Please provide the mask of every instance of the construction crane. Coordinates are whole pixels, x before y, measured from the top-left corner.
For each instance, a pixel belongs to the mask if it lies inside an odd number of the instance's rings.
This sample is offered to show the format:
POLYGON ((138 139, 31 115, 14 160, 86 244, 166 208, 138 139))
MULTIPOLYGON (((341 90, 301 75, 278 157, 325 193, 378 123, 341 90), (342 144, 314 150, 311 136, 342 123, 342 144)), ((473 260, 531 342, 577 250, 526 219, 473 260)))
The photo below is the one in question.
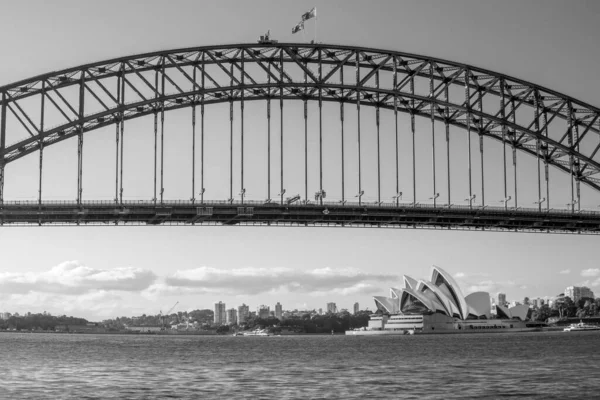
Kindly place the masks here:
POLYGON ((160 311, 161 321, 162 327, 161 327, 164 331, 165 327, 165 316, 168 317, 173 310, 177 305, 179 302, 177 301, 167 312, 166 314, 162 314, 162 311, 160 311))

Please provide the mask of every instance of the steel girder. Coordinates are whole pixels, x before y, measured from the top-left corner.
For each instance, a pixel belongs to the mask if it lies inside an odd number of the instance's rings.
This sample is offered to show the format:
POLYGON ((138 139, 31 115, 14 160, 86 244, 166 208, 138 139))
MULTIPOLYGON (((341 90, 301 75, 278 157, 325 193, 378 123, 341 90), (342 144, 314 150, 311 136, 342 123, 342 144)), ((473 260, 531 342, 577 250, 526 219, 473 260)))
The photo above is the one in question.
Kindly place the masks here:
POLYGON ((577 186, 578 198, 580 181, 600 192, 600 110, 570 97, 525 81, 464 64, 406 53, 358 47, 317 44, 237 44, 172 50, 124 57, 50 73, 0 87, 0 200, 2 196, 4 166, 26 155, 74 136, 78 136, 81 153, 83 133, 131 119, 186 107, 226 102, 274 99, 289 100, 321 100, 377 107, 437 120, 478 134, 480 138, 492 138, 503 142, 513 150, 526 153, 569 174, 577 186), (51 127, 44 119, 44 111, 51 108, 60 116, 51 127), (343 70, 355 68, 356 79, 343 82, 343 70), (392 74, 392 83, 380 85, 379 74, 392 74), (14 118, 16 128, 7 126, 7 118, 14 118), (419 83, 427 89, 419 91, 419 83))
POLYGON ((591 212, 572 213, 567 211, 540 212, 536 209, 523 209, 507 211, 502 207, 474 208, 466 206, 444 207, 434 207, 430 205, 420 205, 416 207, 409 203, 389 203, 378 205, 360 205, 356 203, 337 203, 301 205, 257 202, 208 202, 201 204, 188 201, 166 202, 157 206, 154 202, 128 201, 118 204, 109 201, 101 202, 87 201, 80 204, 73 202, 49 202, 39 205, 35 200, 9 203, 0 209, 0 223, 4 226, 65 225, 250 225, 316 226, 445 229, 495 231, 592 234, 600 234, 600 214, 591 212))

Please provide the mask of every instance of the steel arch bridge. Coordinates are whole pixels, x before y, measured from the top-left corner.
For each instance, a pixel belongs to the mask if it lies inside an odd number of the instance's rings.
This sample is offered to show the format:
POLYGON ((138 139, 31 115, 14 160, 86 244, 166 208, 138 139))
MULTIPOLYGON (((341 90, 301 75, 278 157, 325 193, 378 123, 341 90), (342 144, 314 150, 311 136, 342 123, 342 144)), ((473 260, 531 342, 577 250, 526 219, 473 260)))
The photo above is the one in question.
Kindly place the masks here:
POLYGON ((0 221, 1 225, 88 224, 251 224, 402 227, 553 232, 595 233, 600 230, 600 213, 582 208, 582 186, 587 187, 590 201, 600 202, 600 110, 568 96, 513 77, 459 63, 395 51, 322 44, 282 44, 271 42, 188 48, 129 56, 45 74, 0 87, 0 221), (164 183, 165 113, 182 109, 191 109, 191 141, 183 150, 191 154, 190 200, 166 200, 164 183), (153 192, 145 201, 124 198, 124 144, 129 121, 146 116, 153 118, 153 192), (89 132, 113 126, 114 200, 84 199, 84 141, 89 132), (208 199, 205 177, 210 170, 206 164, 205 110, 222 103, 229 106, 229 152, 222 154, 228 167, 228 198, 208 199), (43 195, 44 150, 68 139, 77 140, 77 189, 60 200, 46 200, 43 195), (266 166, 260 186, 265 192, 260 200, 248 199, 245 183, 258 178, 247 175, 248 141, 256 142, 256 135, 244 120, 244 110, 251 100, 265 103, 266 166), (21 179, 19 168, 11 169, 11 163, 34 153, 39 154, 37 196, 28 200, 13 200, 4 185, 10 174, 21 179), (303 105, 299 141, 289 152, 290 123, 283 105, 294 101, 303 105), (319 136, 309 152, 309 103, 318 105, 318 127, 310 132, 319 136), (532 179, 520 182, 518 156, 523 156, 532 179), (421 140, 428 136, 426 179, 418 169, 423 162, 421 140), (535 202, 519 201, 518 191, 524 186, 535 193, 535 202), (502 153, 501 160, 486 161, 490 142, 502 153), (454 155, 457 140, 464 146, 458 158, 462 166, 458 172, 454 155), (287 185, 299 187, 297 196, 285 196, 287 185), (551 202, 551 196, 569 201, 558 206, 551 202), (333 118, 327 103, 340 105, 333 118), (340 146, 323 145, 335 135, 340 146), (562 175, 562 184, 551 185, 557 175, 562 175), (366 200, 365 186, 371 187, 371 200, 366 200), (332 179, 326 169, 335 169, 338 178, 332 179), (285 157, 294 158, 293 166, 286 165, 285 157), (423 121, 425 129, 417 129, 417 121, 423 121), (339 125, 335 132, 331 128, 332 121, 339 125), (336 199, 330 198, 335 185, 336 199), (420 184, 427 179, 426 191, 420 184))

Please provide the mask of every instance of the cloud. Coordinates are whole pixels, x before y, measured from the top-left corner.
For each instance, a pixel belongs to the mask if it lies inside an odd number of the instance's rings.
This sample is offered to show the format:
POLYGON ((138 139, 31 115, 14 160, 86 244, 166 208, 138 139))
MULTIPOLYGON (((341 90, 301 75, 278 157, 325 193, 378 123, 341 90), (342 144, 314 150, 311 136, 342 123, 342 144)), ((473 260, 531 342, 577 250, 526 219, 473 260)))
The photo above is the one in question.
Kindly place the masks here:
POLYGON ((454 276, 456 278, 462 278, 466 276, 465 273, 461 272, 457 272, 454 276))
POLYGON ((558 273, 561 274, 569 274, 571 273, 571 269, 564 269, 566 270, 562 270, 558 273))
POLYGON ((481 291, 490 293, 490 294, 504 291, 508 288, 515 287, 518 285, 522 289, 526 288, 526 286, 517 284, 519 283, 510 280, 506 281, 483 280, 478 282, 472 282, 468 283, 463 287, 465 288, 463 292, 466 295, 474 292, 481 291))
POLYGON ((599 276, 600 274, 600 269, 596 268, 589 268, 591 269, 582 270, 581 272, 581 276, 586 277, 592 277, 599 276))
POLYGON ((47 271, 37 273, 33 272, 13 273, 0 273, 0 292, 12 294, 26 294, 31 292, 52 293, 66 295, 79 295, 99 291, 121 291, 130 292, 141 291, 149 287, 156 279, 156 274, 146 269, 130 267, 122 267, 110 269, 99 269, 88 267, 76 261, 69 261, 60 264, 47 271))
POLYGON ((367 282, 374 281, 397 281, 398 277, 390 274, 381 274, 364 272, 356 269, 346 268, 337 269, 325 268, 302 271, 286 268, 258 268, 250 267, 227 270, 203 266, 195 269, 179 270, 164 279, 164 283, 155 284, 147 289, 146 294, 190 292, 199 293, 240 294, 251 295, 273 291, 282 290, 298 293, 311 293, 332 292, 342 294, 372 293, 376 288, 367 282))

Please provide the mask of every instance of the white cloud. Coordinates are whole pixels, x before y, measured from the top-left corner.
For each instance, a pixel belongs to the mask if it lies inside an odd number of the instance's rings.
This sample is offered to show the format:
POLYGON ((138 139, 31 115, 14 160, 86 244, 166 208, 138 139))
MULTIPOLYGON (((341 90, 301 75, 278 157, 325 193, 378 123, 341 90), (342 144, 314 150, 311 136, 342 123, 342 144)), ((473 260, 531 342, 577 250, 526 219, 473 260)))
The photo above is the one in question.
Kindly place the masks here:
POLYGON ((122 267, 110 269, 99 269, 88 267, 76 261, 69 261, 60 264, 45 272, 26 272, 12 273, 8 272, 0 273, 0 292, 12 294, 25 294, 33 292, 44 293, 51 293, 67 295, 79 295, 96 291, 141 291, 150 286, 156 280, 156 274, 146 269, 130 267, 122 267))
POLYGON ((600 269, 596 268, 589 268, 591 269, 582 270, 581 272, 581 276, 588 277, 592 277, 599 276, 600 274, 600 269))
POLYGON ((286 268, 258 268, 250 267, 227 270, 208 267, 201 267, 194 269, 177 271, 172 275, 165 278, 164 283, 155 284, 148 289, 146 294, 190 292, 199 293, 240 294, 252 295, 277 290, 285 290, 289 292, 309 293, 332 292, 342 294, 372 293, 376 288, 366 282, 373 281, 380 281, 395 282, 399 278, 395 275, 370 273, 348 268, 337 269, 325 268, 302 271, 286 268))
POLYGON ((466 276, 465 273, 461 272, 457 272, 454 276, 456 278, 462 278, 466 276))
POLYGON ((123 314, 128 314, 128 304, 120 295, 115 292, 105 291, 101 290, 74 296, 69 296, 53 293, 32 292, 15 294, 10 295, 8 301, 13 309, 35 312, 47 311, 54 315, 61 315, 84 316, 96 320, 100 320, 114 315, 123 314))
POLYGON ((571 273, 571 269, 564 269, 566 270, 562 270, 558 273, 561 274, 569 274, 571 273))
MULTIPOLYGON (((466 284, 463 293, 466 295, 474 292, 481 291, 490 293, 490 294, 504 291, 508 288, 517 286, 518 284, 513 281, 501 281, 487 280, 483 280, 478 282, 471 282, 466 284)), ((526 288, 526 286, 520 286, 521 289, 526 288)))

